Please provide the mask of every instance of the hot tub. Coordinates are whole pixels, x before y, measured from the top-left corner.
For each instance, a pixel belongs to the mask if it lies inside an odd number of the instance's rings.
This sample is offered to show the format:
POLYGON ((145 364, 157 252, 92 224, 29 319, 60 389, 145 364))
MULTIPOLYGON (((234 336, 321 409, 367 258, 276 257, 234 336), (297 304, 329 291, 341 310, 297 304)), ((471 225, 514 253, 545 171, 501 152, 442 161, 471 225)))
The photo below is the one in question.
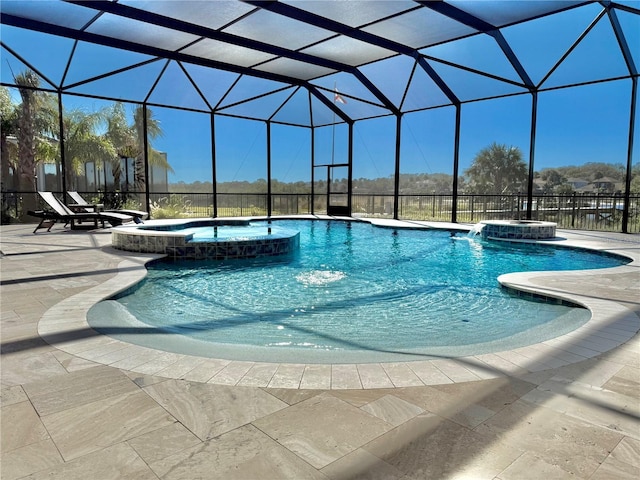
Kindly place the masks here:
POLYGON ((556 228, 557 224, 552 222, 517 220, 488 220, 480 222, 481 229, 480 232, 483 239, 498 239, 521 240, 537 240, 554 238, 556 235, 556 228))
POLYGON ((299 232, 272 226, 252 226, 248 220, 237 220, 225 219, 221 220, 201 219, 193 220, 151 221, 133 226, 120 226, 112 229, 112 246, 117 249, 134 252, 164 254, 176 259, 217 260, 268 257, 288 255, 299 249, 299 232))

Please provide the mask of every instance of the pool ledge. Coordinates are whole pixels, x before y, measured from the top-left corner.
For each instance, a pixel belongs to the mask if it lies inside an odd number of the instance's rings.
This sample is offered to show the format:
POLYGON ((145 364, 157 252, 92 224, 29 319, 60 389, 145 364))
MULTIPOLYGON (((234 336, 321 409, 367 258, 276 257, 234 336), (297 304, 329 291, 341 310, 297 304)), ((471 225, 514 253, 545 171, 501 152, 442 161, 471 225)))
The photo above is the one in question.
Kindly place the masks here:
MULTIPOLYGON (((592 317, 586 324, 570 333, 544 342, 513 350, 460 358, 443 358, 391 363, 331 364, 265 363, 207 358, 167 352, 126 343, 95 332, 87 323, 87 313, 91 306, 135 284, 146 275, 145 263, 162 256, 155 254, 130 254, 120 263, 117 275, 103 283, 63 300, 46 311, 38 325, 39 336, 61 350, 81 358, 139 374, 215 384, 292 389, 366 389, 432 385, 474 381, 505 376, 522 376, 575 363, 598 356, 631 340, 640 331, 640 318, 634 313, 640 293, 640 242, 632 235, 629 241, 590 238, 588 232, 563 232, 564 237, 555 239, 554 244, 603 250, 625 255, 633 259, 632 263, 617 268, 582 271, 517 273, 502 276, 499 281, 507 287, 578 303, 590 309, 592 317), (77 331, 92 332, 78 338, 77 331)), ((435 224, 424 222, 410 222, 411 227, 438 228, 435 224)), ((396 226, 408 226, 405 221, 396 226)))

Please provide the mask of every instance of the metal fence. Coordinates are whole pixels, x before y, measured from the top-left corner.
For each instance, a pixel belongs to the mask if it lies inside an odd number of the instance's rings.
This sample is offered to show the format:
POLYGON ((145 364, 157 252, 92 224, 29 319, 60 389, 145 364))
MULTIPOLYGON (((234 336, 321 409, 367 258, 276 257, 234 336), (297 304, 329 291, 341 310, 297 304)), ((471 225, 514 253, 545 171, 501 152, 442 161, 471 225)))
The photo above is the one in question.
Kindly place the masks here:
MULTIPOLYGON (((213 194, 175 193, 170 194, 164 193, 155 193, 151 196, 151 209, 153 218, 200 217, 206 217, 213 216, 214 211, 213 200, 213 194)), ((268 194, 245 194, 221 193, 216 196, 217 206, 217 214, 222 217, 239 216, 263 216, 268 214, 268 194)), ((291 215, 311 213, 311 194, 271 194, 271 215, 291 215)))
MULTIPOLYGON (((618 195, 591 194, 591 195, 574 194, 570 195, 537 195, 532 197, 531 220, 556 222, 559 228, 569 228, 582 230, 621 231, 624 205, 624 198, 618 195)), ((459 195, 457 201, 457 222, 475 223, 485 220, 514 219, 527 219, 527 197, 523 195, 459 195)), ((429 195, 401 196, 398 217, 404 219, 442 221, 450 221, 453 200, 453 196, 429 195)), ((627 229, 628 233, 640 233, 640 195, 630 196, 629 215, 627 229)))
MULTIPOLYGON (((589 195, 574 194, 570 195, 537 195, 532 197, 531 220, 556 222, 559 228, 606 231, 622 231, 622 221, 625 198, 618 195, 593 194, 589 195)), ((456 209, 456 220, 461 223, 475 223, 485 220, 510 219, 527 219, 527 197, 523 195, 458 195, 456 209)), ((178 218, 211 217, 214 213, 214 197, 212 193, 154 193, 150 194, 151 218, 178 218)), ((398 199, 398 218, 406 220, 441 221, 452 221, 453 195, 400 195, 398 199)), ((220 193, 216 197, 218 217, 243 216, 263 216, 268 215, 268 194, 220 193)), ((327 212, 327 194, 302 194, 271 194, 271 215, 282 215, 323 214, 327 212)), ((394 218, 394 195, 354 194, 352 200, 352 216, 388 218, 394 218)), ((102 203, 111 208, 144 208, 144 194, 135 194, 115 196, 89 192, 80 192, 85 198, 102 203)), ((21 216, 23 195, 34 195, 33 193, 3 192, 2 197, 2 223, 10 223, 21 216)), ((640 233, 640 196, 634 194, 630 199, 627 233, 640 233)))

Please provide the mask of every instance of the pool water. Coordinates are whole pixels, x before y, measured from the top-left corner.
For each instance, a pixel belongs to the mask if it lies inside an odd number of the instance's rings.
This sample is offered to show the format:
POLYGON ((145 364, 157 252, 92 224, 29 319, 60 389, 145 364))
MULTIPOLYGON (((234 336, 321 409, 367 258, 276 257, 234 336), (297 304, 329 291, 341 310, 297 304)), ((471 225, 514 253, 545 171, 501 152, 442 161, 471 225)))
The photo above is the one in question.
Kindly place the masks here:
POLYGON ((184 233, 192 233, 193 236, 189 242, 201 242, 205 243, 217 240, 224 241, 241 241, 270 238, 275 236, 280 237, 295 233, 275 226, 259 225, 252 225, 249 233, 247 227, 243 226, 225 226, 215 227, 211 226, 203 227, 193 227, 183 230, 184 233))
POLYGON ((147 277, 135 290, 114 300, 99 303, 89 311, 89 323, 95 328, 135 343, 151 342, 168 350, 222 358, 263 361, 340 362, 393 361, 442 356, 465 356, 509 349, 550 339, 576 329, 590 319, 590 311, 551 300, 529 300, 512 295, 498 284, 497 277, 507 272, 604 268, 628 263, 622 258, 574 249, 528 244, 495 242, 448 231, 379 228, 355 221, 277 221, 282 228, 300 231, 300 252, 284 260, 182 261, 149 264, 147 277))

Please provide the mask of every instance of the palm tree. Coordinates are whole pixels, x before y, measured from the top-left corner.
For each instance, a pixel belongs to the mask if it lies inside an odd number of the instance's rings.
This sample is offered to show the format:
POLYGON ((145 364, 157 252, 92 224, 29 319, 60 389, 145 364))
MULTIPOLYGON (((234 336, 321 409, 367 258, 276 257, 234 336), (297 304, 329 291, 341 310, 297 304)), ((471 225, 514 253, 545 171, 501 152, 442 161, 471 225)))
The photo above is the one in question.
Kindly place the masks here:
POLYGON ((527 179, 527 166, 523 159, 522 151, 517 147, 494 143, 483 149, 477 154, 471 166, 464 172, 468 180, 473 193, 484 194, 500 194, 515 193, 521 190, 527 179))
POLYGON ((9 135, 15 135, 17 131, 17 118, 18 118, 16 106, 12 103, 9 91, 6 87, 0 87, 0 172, 1 190, 2 196, 0 200, 0 222, 4 224, 10 222, 11 214, 9 210, 11 207, 8 196, 4 192, 15 190, 16 186, 15 184, 16 176, 10 171, 16 172, 17 149, 15 143, 9 143, 8 139, 9 135))
POLYGON ((108 109, 106 118, 107 126, 105 137, 112 143, 116 150, 116 154, 111 160, 111 169, 114 180, 115 189, 120 187, 122 171, 121 166, 121 158, 135 158, 137 155, 137 148, 134 134, 127 122, 125 108, 123 102, 116 102, 108 109))
MULTIPOLYGON (((119 187, 121 180, 121 158, 133 158, 135 162, 134 167, 134 186, 136 191, 141 192, 145 191, 146 185, 146 179, 144 163, 144 110, 142 105, 136 107, 133 112, 133 121, 131 125, 127 124, 125 108, 123 103, 117 102, 108 110, 106 118, 107 128, 105 136, 115 147, 117 154, 112 160, 112 169, 115 185, 119 187)), ((165 156, 153 148, 152 141, 164 135, 159 121, 153 117, 153 112, 147 108, 147 126, 148 144, 147 157, 150 165, 159 165, 168 170, 173 171, 165 156)))
POLYGON ((57 147, 54 139, 57 128, 57 105, 52 96, 45 92, 39 91, 40 80, 36 73, 30 70, 26 71, 14 77, 14 81, 18 88, 22 101, 18 109, 16 137, 18 145, 18 187, 23 196, 22 217, 26 217, 26 211, 35 209, 37 202, 35 195, 26 192, 36 192, 36 166, 38 161, 51 162, 57 158, 57 147))
POLYGON ((9 91, 6 87, 0 87, 0 158, 1 164, 0 177, 2 181, 3 192, 6 189, 15 189, 15 176, 10 176, 11 168, 14 172, 17 170, 15 145, 9 143, 7 138, 11 135, 16 135, 18 128, 18 112, 15 105, 12 103, 9 91))
POLYGON ((67 166, 68 178, 68 186, 73 189, 77 189, 77 179, 84 171, 84 167, 87 162, 92 161, 98 166, 111 162, 116 155, 116 148, 107 136, 95 133, 104 122, 106 118, 104 110, 90 113, 77 109, 65 113, 63 117, 65 161, 67 166))
POLYGON ((17 189, 21 192, 22 206, 20 217, 26 220, 28 210, 34 210, 37 204, 36 193, 36 165, 41 162, 55 162, 59 157, 56 139, 58 120, 58 109, 55 97, 48 93, 39 90, 40 79, 36 73, 31 70, 27 70, 13 78, 22 100, 19 105, 14 105, 8 90, 4 87, 1 91, 2 118, 0 148, 3 188, 17 189), (17 140, 15 145, 10 144, 7 138, 14 134, 17 140), (13 169, 13 175, 9 174, 13 169))
MULTIPOLYGON (((39 85, 39 77, 30 69, 13 78, 18 87, 22 102, 19 110, 17 135, 18 143, 18 187, 21 192, 35 192, 36 188, 35 181, 36 156, 35 141, 36 134, 35 129, 35 117, 37 110, 37 89, 39 85)), ((26 211, 35 209, 36 201, 35 195, 25 194, 23 198, 23 217, 26 217, 26 211)))
POLYGON ((57 96, 47 92, 38 92, 38 108, 35 119, 35 127, 37 134, 35 143, 36 147, 36 164, 59 164, 60 160, 59 137, 59 113, 57 96))
MULTIPOLYGON (((134 112, 134 118, 133 129, 135 136, 137 147, 137 154, 135 157, 135 187, 138 192, 145 191, 146 180, 144 160, 144 124, 143 105, 139 105, 134 112)), ((162 137, 164 134, 160 125, 160 121, 155 118, 151 109, 147 107, 147 113, 146 117, 147 123, 147 158, 150 165, 158 165, 163 167, 170 171, 173 171, 165 156, 153 148, 152 142, 157 138, 162 137)))

